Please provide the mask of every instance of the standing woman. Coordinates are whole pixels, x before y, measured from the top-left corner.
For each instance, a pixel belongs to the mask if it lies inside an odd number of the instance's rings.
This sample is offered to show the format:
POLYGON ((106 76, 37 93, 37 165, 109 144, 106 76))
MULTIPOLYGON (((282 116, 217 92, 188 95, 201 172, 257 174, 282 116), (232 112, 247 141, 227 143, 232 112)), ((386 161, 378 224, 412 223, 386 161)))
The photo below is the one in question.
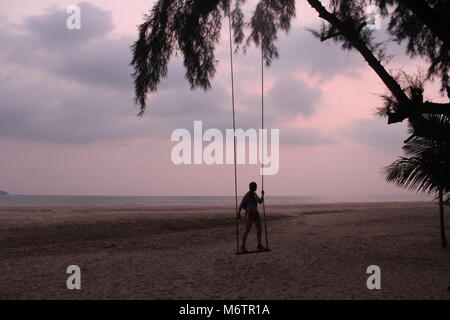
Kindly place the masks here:
POLYGON ((258 204, 262 204, 264 200, 264 190, 261 191, 262 196, 260 199, 256 193, 257 185, 254 181, 249 184, 249 191, 245 195, 240 204, 238 212, 237 219, 241 219, 241 210, 245 209, 246 226, 242 241, 241 252, 247 252, 246 243, 247 237, 251 229, 253 224, 255 224, 257 231, 257 240, 258 244, 257 249, 261 251, 268 250, 261 244, 261 233, 262 235, 261 219, 258 210, 258 204))

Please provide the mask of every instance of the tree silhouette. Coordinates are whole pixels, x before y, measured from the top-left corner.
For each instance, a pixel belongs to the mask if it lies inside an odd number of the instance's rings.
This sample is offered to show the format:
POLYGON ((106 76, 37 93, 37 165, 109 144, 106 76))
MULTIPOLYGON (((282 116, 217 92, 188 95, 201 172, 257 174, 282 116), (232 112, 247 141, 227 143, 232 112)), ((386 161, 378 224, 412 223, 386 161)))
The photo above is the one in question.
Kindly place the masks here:
MULTIPOLYGON (((218 43, 223 18, 229 16, 234 30, 233 39, 239 49, 253 43, 261 47, 266 65, 270 66, 272 59, 279 57, 275 42, 280 31, 287 32, 295 15, 295 0, 259 0, 250 19, 247 23, 242 8, 246 0, 235 0, 233 9, 229 7, 230 0, 158 0, 139 28, 139 38, 133 46, 133 60, 136 102, 140 107, 140 114, 145 113, 147 93, 156 91, 162 78, 167 77, 167 65, 171 55, 179 52, 183 54, 186 77, 192 89, 200 87, 206 90, 211 87, 210 80, 215 74, 217 62, 214 53, 218 43), (249 37, 245 37, 246 26, 250 29, 249 37)), ((331 0, 329 9, 325 8, 319 0, 306 0, 324 21, 321 30, 312 32, 323 41, 331 39, 341 44, 344 49, 357 50, 388 88, 391 102, 385 110, 389 124, 409 120, 418 135, 428 139, 450 141, 450 125, 446 123, 442 124, 438 135, 426 119, 426 115, 435 114, 450 115, 450 104, 423 101, 423 95, 411 95, 412 90, 401 86, 396 76, 390 73, 385 66, 388 56, 383 48, 384 43, 375 43, 372 31, 367 26, 368 16, 365 9, 368 4, 376 4, 380 9, 381 14, 389 18, 388 34, 396 41, 408 41, 407 52, 412 55, 424 56, 429 59, 428 78, 440 76, 442 87, 448 90, 449 42, 448 26, 450 19, 449 5, 447 0, 331 0)))
MULTIPOLYGON (((448 247, 447 239, 445 230, 444 207, 445 201, 444 197, 449 197, 450 193, 450 144, 443 142, 438 142, 421 137, 414 136, 406 142, 403 148, 406 156, 399 159, 384 169, 387 181, 393 182, 398 186, 413 190, 431 193, 435 193, 439 202, 441 242, 443 248, 448 247)), ((428 122, 439 124, 450 122, 450 118, 442 115, 430 115, 426 117, 428 122)), ((415 130, 410 125, 410 132, 415 130)))
MULTIPOLYGON (((132 47, 133 53, 133 59, 131 63, 134 67, 135 97, 136 102, 140 107, 140 114, 144 114, 146 107, 146 97, 149 92, 155 92, 162 78, 167 76, 167 67, 170 57, 179 51, 183 54, 186 71, 186 78, 192 89, 199 88, 207 89, 211 87, 210 80, 215 75, 217 62, 215 58, 215 48, 219 41, 222 19, 227 16, 231 16, 234 33, 233 40, 238 47, 244 43, 244 28, 246 24, 241 6, 246 0, 236 0, 233 10, 229 7, 229 0, 158 0, 149 14, 145 16, 145 22, 139 26, 139 38, 132 47)), ((291 19, 295 14, 295 0, 265 0, 258 3, 250 23, 252 31, 246 42, 253 42, 262 47, 265 62, 268 66, 274 58, 278 57, 278 51, 274 44, 279 30, 289 31, 291 19)))
POLYGON ((441 88, 443 92, 449 84, 448 74, 450 62, 449 58, 450 42, 450 32, 448 27, 450 24, 450 2, 443 0, 417 0, 413 1, 405 0, 331 0, 330 4, 332 11, 342 17, 354 19, 363 16, 362 24, 366 21, 364 12, 368 4, 376 4, 379 9, 379 13, 388 20, 388 26, 387 31, 394 41, 401 42, 407 41, 407 53, 413 57, 418 55, 427 58, 430 63, 428 70, 428 77, 432 78, 437 75, 441 80, 441 88))
POLYGON ((228 2, 216 0, 206 1, 158 0, 154 6, 150 15, 145 16, 145 22, 139 26, 139 38, 133 46, 133 57, 132 64, 134 68, 136 101, 141 107, 141 115, 145 110, 147 93, 156 91, 160 81, 167 76, 167 67, 170 57, 176 51, 182 51, 184 58, 184 64, 186 68, 186 77, 192 88, 200 87, 207 90, 210 86, 210 80, 215 74, 216 59, 214 54, 215 46, 218 42, 221 28, 221 13, 228 2))
MULTIPOLYGON (((317 0, 307 0, 311 5, 327 23, 323 24, 321 30, 313 33, 323 41, 330 39, 342 44, 343 49, 357 49, 369 65, 373 69, 389 90, 391 95, 391 102, 385 112, 388 117, 388 124, 397 123, 408 119, 416 130, 416 134, 425 138, 450 141, 450 125, 446 123, 442 124, 441 134, 436 135, 436 130, 431 128, 423 115, 430 114, 439 114, 450 115, 450 104, 446 104, 423 101, 423 94, 410 96, 407 91, 414 91, 409 88, 403 88, 400 84, 397 76, 391 74, 385 67, 383 63, 387 63, 386 54, 382 43, 376 43, 373 39, 373 30, 366 30, 367 16, 365 10, 367 4, 372 2, 361 0, 357 1, 343 0, 331 0, 331 12, 327 9, 317 0)), ((408 1, 378 1, 381 12, 387 15, 387 4, 404 3, 408 1)), ((447 54, 441 58, 448 66, 448 50, 445 45, 441 40, 440 45, 447 54)), ((390 26, 394 25, 397 20, 393 14, 391 18, 390 26)), ((423 28, 427 28, 426 24, 417 22, 423 28)), ((422 48, 426 47, 426 41, 418 36, 424 43, 422 48)), ((392 27, 391 32, 395 32, 396 28, 392 27)), ((415 43, 419 46, 419 39, 415 43)))
MULTIPOLYGON (((441 80, 441 88, 443 92, 449 85, 449 79, 448 74, 450 62, 449 56, 450 44, 450 33, 449 29, 450 21, 450 1, 440 0, 425 1, 421 0, 411 1, 387 1, 379 0, 378 3, 381 8, 386 8, 386 2, 397 5, 390 17, 388 30, 395 40, 399 42, 407 41, 407 51, 412 57, 418 55, 427 57, 430 62, 428 70, 428 77, 439 76, 441 80)), ((388 10, 382 10, 386 15, 388 10)))

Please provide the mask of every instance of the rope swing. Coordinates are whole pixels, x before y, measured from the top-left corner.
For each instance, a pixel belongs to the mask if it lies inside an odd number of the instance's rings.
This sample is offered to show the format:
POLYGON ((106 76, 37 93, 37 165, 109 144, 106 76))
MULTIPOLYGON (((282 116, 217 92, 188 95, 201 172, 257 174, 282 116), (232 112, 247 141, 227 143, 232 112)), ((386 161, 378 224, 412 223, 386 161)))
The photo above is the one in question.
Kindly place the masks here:
MULTIPOLYGON (((229 45, 230 57, 231 92, 232 121, 233 127, 233 141, 234 163, 234 181, 235 203, 235 216, 236 222, 235 226, 236 230, 236 254, 241 254, 239 248, 239 222, 237 218, 238 212, 238 194, 237 163, 236 131, 235 102, 234 77, 233 48, 232 30, 231 21, 231 0, 228 6, 229 45)), ((261 136, 263 140, 265 136, 264 133, 264 58, 262 44, 261 45, 261 136)), ((262 204, 263 212, 263 216, 266 250, 258 251, 248 251, 244 253, 270 252, 269 247, 267 229, 267 224, 265 206, 265 200, 262 204)), ((261 143, 261 190, 264 190, 264 148, 265 142, 261 143)))
MULTIPOLYGON (((267 140, 267 135, 264 135, 264 59, 263 55, 262 42, 261 44, 261 125, 262 139, 266 138, 267 140)), ((264 190, 264 152, 265 140, 261 144, 261 190, 264 190)), ((265 235, 266 248, 269 250, 268 236, 267 231, 267 226, 265 206, 265 198, 262 203, 263 211, 263 215, 265 235)))

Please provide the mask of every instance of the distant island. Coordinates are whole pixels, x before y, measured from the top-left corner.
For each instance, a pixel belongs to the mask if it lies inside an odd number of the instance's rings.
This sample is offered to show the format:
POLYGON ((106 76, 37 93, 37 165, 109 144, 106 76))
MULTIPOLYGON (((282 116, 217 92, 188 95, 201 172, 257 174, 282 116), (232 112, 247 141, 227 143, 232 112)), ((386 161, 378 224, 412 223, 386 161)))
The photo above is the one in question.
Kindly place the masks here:
POLYGON ((7 192, 3 191, 0 190, 0 196, 8 196, 9 194, 7 192))

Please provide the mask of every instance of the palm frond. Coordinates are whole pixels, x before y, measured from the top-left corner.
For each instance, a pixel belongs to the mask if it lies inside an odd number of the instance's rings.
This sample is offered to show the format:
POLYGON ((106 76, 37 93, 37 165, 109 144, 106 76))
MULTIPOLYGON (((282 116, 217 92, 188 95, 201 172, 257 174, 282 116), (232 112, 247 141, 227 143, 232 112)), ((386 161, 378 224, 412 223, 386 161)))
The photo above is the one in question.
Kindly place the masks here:
MULTIPOLYGON (((414 135, 414 128, 410 125, 410 134, 412 134, 412 138, 408 139, 403 148, 405 155, 387 167, 383 170, 386 177, 387 181, 395 183, 397 186, 412 190, 431 193, 436 193, 441 190, 445 193, 450 193, 450 144, 445 141, 436 141, 414 135)), ((450 125, 450 121, 449 117, 442 115, 429 114, 424 117, 429 124, 436 126, 441 125, 450 125)))

